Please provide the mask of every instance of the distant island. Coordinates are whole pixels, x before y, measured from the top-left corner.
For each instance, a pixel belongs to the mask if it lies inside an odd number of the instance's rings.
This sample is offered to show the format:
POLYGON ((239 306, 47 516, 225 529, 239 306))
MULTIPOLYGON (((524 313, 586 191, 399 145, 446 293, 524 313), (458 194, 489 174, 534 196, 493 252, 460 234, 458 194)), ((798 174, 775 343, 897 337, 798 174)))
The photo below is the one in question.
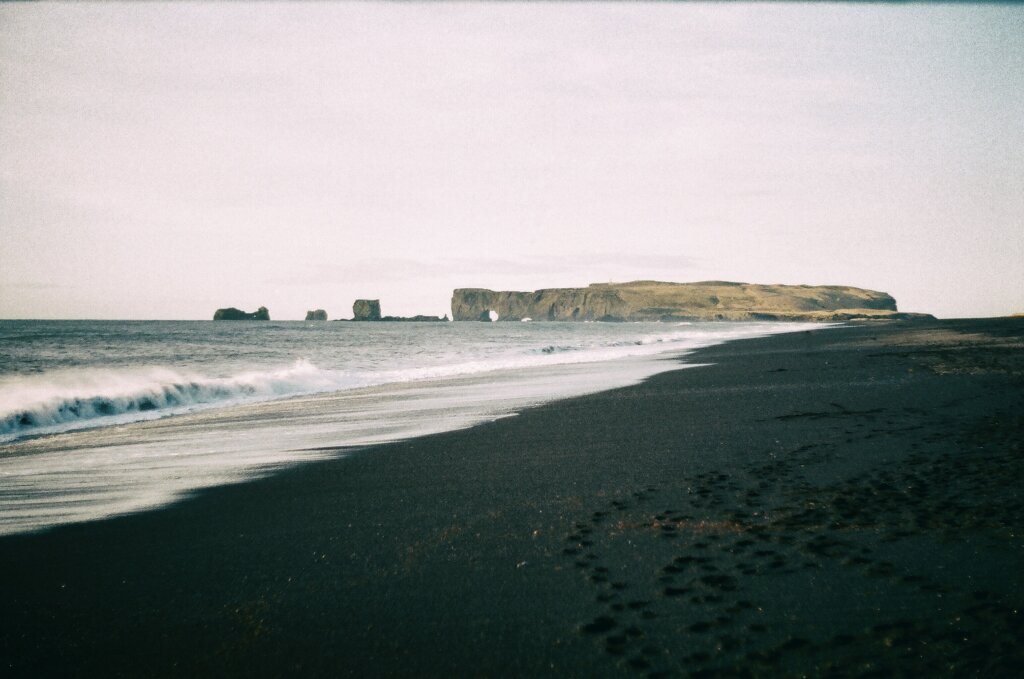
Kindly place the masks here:
POLYGON ((464 288, 455 290, 452 299, 452 318, 457 321, 603 321, 608 322, 714 320, 740 321, 761 320, 823 321, 886 318, 890 319, 931 318, 926 314, 898 313, 895 299, 887 293, 842 286, 763 285, 721 281, 682 283, 650 281, 635 281, 624 283, 593 284, 585 288, 555 288, 527 292, 464 288))
POLYGON ((308 310, 305 319, 307 321, 326 321, 328 318, 327 312, 324 309, 308 310))
POLYGON ((266 307, 260 306, 256 312, 249 313, 233 307, 217 309, 213 317, 214 321, 227 320, 249 320, 270 321, 269 313, 266 307))

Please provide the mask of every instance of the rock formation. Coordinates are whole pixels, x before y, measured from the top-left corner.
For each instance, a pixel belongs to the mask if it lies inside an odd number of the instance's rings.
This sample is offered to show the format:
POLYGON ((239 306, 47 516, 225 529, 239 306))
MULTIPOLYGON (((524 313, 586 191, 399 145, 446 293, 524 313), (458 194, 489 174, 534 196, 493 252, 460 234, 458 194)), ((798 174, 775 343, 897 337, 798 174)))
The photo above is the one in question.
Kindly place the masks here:
POLYGON ((261 307, 255 312, 249 313, 233 307, 227 308, 217 309, 212 320, 257 320, 270 321, 269 313, 266 307, 261 307))
POLYGON ((443 317, 424 315, 416 315, 411 317, 389 316, 385 316, 379 319, 382 322, 445 322, 449 321, 447 314, 443 317))
POLYGON ((353 321, 377 321, 381 320, 381 313, 379 300, 357 299, 353 305, 353 321))
POLYGON ((322 309, 313 310, 307 311, 305 319, 307 321, 325 321, 328 319, 327 312, 322 309))
POLYGON ((353 309, 353 321, 398 322, 446 322, 449 320, 447 316, 442 317, 423 315, 417 315, 409 317, 393 316, 381 316, 379 300, 369 300, 361 299, 354 302, 353 309))
POLYGON ((650 321, 701 320, 803 320, 826 321, 862 318, 902 318, 909 315, 897 313, 895 300, 887 293, 842 286, 813 286, 763 285, 715 281, 695 283, 676 283, 649 281, 637 281, 626 283, 593 284, 585 288, 546 289, 533 292, 495 291, 483 289, 455 289, 452 300, 452 316, 455 321, 488 320, 495 311, 500 321, 518 321, 527 318, 537 321, 650 321))

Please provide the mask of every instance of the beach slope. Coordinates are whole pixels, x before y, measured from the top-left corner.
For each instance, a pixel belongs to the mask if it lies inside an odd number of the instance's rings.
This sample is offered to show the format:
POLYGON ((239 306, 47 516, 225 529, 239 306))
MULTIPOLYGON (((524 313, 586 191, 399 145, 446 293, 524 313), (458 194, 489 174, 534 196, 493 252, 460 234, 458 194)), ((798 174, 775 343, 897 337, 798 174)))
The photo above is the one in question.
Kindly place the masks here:
POLYGON ((907 673, 1008 676, 1024 665, 1024 480, 1020 432, 1024 430, 1024 319, 867 324, 741 341, 698 351, 686 360, 708 365, 660 374, 640 385, 542 406, 487 425, 354 452, 342 459, 300 466, 254 482, 214 489, 164 510, 0 539, 0 657, 3 676, 500 676, 857 675, 907 673))

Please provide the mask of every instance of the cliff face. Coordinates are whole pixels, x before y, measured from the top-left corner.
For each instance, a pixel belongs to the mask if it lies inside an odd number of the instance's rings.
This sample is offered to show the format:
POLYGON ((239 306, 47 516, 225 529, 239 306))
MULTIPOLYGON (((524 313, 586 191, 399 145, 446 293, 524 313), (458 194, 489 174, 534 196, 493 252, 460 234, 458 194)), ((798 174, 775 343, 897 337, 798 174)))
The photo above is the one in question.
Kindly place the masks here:
POLYGON ((452 300, 453 320, 488 320, 489 311, 497 312, 498 320, 573 321, 742 320, 841 320, 872 317, 893 317, 896 313, 896 301, 885 293, 850 287, 765 285, 726 282, 676 283, 637 281, 628 283, 593 284, 585 288, 546 289, 533 292, 496 291, 482 289, 455 289, 452 300))

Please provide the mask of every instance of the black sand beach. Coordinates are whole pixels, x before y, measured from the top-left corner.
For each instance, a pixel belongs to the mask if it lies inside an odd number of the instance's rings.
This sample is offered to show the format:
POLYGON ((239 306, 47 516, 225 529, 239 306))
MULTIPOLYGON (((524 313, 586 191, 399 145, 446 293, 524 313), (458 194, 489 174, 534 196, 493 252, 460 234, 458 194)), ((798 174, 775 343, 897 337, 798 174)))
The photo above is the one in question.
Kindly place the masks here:
POLYGON ((213 490, 161 511, 0 539, 0 672, 5 676, 683 676, 870 675, 1019 676, 1024 657, 1024 464, 1024 319, 875 324, 741 341, 699 351, 687 361, 714 365, 660 374, 641 385, 551 404, 475 428, 359 451, 345 458, 286 470, 267 479, 213 490))

